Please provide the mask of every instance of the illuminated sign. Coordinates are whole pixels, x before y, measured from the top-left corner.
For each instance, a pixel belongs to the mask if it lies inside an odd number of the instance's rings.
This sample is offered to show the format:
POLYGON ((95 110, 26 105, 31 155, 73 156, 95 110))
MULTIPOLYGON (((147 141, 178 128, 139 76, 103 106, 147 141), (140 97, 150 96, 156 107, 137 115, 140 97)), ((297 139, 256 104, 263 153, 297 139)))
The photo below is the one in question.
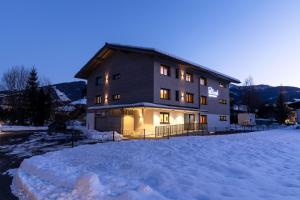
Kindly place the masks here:
POLYGON ((219 95, 219 91, 218 90, 214 90, 212 87, 208 87, 208 96, 210 97, 217 98, 219 95))

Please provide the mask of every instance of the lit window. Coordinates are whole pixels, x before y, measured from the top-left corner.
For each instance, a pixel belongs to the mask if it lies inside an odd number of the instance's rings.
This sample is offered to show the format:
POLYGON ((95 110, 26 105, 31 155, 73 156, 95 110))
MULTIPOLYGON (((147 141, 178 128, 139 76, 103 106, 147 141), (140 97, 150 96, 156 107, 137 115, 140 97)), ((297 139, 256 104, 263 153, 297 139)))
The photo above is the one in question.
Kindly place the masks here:
POLYGON ((96 77, 95 85, 98 86, 102 84, 102 76, 97 76, 99 77, 96 77))
POLYGON ((100 96, 96 96, 95 99, 95 103, 97 104, 101 104, 102 102, 102 97, 100 96))
POLYGON ((190 73, 186 73, 185 78, 186 81, 189 82, 193 82, 193 75, 190 73))
POLYGON ((207 124, 207 115, 200 115, 200 124, 207 124))
POLYGON ((160 113, 160 123, 163 124, 169 124, 169 113, 160 113))
POLYGON ((225 99, 219 99, 219 103, 222 104, 227 104, 227 100, 225 99))
POLYGON ((207 79, 203 77, 201 77, 200 80, 200 85, 207 86, 207 79))
POLYGON ((160 73, 161 75, 170 76, 170 67, 163 65, 161 65, 160 68, 160 73))
POLYGON ((227 121, 227 116, 223 115, 220 116, 220 121, 227 121))
POLYGON ((205 96, 201 96, 200 99, 200 104, 203 105, 207 105, 207 97, 205 96))
POLYGON ((186 93, 185 96, 185 101, 188 103, 193 103, 194 101, 194 95, 191 93, 186 93))
POLYGON ((120 100, 120 94, 114 94, 113 96, 112 94, 112 99, 115 100, 120 100))
POLYGON ((120 79, 120 73, 116 73, 118 74, 113 74, 112 78, 113 80, 117 80, 120 79))
POLYGON ((164 99, 169 100, 170 98, 170 90, 168 89, 160 89, 160 99, 164 99))
POLYGON ((226 84, 225 83, 219 82, 219 86, 225 88, 226 88, 226 84))

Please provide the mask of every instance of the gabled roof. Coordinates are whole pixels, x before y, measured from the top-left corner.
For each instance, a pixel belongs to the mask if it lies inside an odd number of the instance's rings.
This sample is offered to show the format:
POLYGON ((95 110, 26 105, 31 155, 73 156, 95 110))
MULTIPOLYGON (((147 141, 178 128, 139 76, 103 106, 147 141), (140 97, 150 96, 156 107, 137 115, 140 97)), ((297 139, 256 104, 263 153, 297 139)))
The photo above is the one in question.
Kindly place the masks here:
POLYGON ((81 69, 75 76, 76 78, 80 78, 85 79, 88 77, 90 71, 94 68, 93 63, 97 62, 101 62, 114 50, 119 50, 132 51, 138 53, 143 53, 156 55, 160 56, 177 61, 177 62, 191 66, 192 66, 202 71, 217 77, 224 80, 235 83, 240 83, 240 80, 216 71, 204 66, 198 64, 187 60, 182 58, 154 48, 143 47, 119 44, 105 43, 105 44, 81 69))

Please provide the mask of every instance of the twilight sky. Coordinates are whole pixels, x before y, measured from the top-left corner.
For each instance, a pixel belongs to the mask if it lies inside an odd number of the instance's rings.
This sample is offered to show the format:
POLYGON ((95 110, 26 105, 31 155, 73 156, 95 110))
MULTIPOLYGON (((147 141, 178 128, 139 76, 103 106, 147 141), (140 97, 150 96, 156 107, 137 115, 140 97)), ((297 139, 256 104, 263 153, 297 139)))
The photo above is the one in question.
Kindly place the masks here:
POLYGON ((96 52, 106 42, 152 47, 174 54, 235 77, 243 81, 247 76, 252 75, 256 84, 285 85, 300 86, 300 0, 189 0, 185 1, 165 0, 125 0, 96 1, 88 0, 50 0, 46 1, 34 0, 2 0, 0 4, 0 76, 12 65, 36 66, 41 76, 49 78, 52 83, 57 83, 75 80, 73 76, 96 52))

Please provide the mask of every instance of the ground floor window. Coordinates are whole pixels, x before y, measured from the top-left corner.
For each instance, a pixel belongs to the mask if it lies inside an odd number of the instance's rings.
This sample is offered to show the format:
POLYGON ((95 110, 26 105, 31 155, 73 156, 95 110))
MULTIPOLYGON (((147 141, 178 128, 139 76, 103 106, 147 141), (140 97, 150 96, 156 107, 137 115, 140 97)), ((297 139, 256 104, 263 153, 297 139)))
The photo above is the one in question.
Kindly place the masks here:
POLYGON ((169 113, 160 113, 160 123, 163 124, 169 124, 169 113))
POLYGON ((200 124, 207 124, 207 115, 200 115, 200 124))
POLYGON ((223 115, 220 116, 220 121, 227 121, 227 116, 223 115))

